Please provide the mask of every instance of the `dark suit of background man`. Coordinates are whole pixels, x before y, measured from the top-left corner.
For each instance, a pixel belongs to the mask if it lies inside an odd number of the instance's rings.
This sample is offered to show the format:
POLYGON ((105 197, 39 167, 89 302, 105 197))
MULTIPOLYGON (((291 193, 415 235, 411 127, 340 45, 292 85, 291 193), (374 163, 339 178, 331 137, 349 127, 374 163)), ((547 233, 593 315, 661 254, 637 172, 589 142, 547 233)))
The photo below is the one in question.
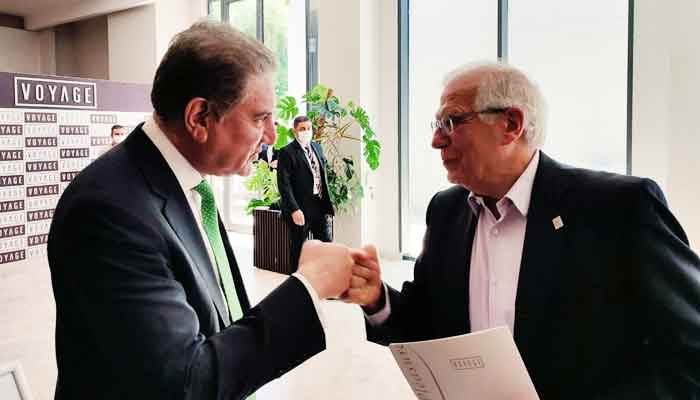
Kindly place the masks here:
POLYGON ((277 164, 278 150, 275 149, 273 145, 262 144, 260 151, 258 155, 258 161, 264 161, 268 163, 271 169, 277 169, 277 164))
POLYGON ((273 144, 276 135, 271 116, 275 105, 273 73, 276 65, 272 53, 260 43, 226 25, 204 21, 175 36, 158 69, 152 88, 153 118, 138 126, 124 142, 89 166, 73 180, 59 201, 49 234, 48 255, 56 306, 57 399, 242 399, 325 348, 324 332, 317 309, 319 298, 336 297, 349 286, 352 260, 346 247, 315 242, 305 246, 299 270, 252 309, 240 273, 206 180, 207 175, 249 174, 261 142, 273 144))
POLYGON ((448 77, 435 118, 432 147, 439 150, 449 181, 458 185, 436 194, 428 206, 423 250, 415 264, 414 281, 405 283, 401 292, 381 285, 376 252, 363 251, 365 268, 355 270, 369 281, 365 288, 351 289, 348 300, 365 305, 368 339, 380 343, 442 338, 504 325, 510 329, 541 400, 580 399, 700 399, 700 261, 690 248, 684 231, 669 210, 661 190, 652 180, 570 167, 557 162, 539 150, 544 141, 544 106, 538 89, 519 70, 499 63, 460 68, 448 77))
POLYGON ((296 139, 280 150, 278 157, 278 169, 277 176, 279 189, 281 197, 281 210, 290 229, 291 243, 291 252, 292 265, 296 264, 299 257, 300 251, 309 231, 313 232, 313 237, 324 242, 328 242, 332 240, 330 217, 334 215, 334 210, 329 196, 325 170, 326 162, 321 145, 312 141, 312 124, 306 116, 300 116, 294 119, 293 127, 296 139))

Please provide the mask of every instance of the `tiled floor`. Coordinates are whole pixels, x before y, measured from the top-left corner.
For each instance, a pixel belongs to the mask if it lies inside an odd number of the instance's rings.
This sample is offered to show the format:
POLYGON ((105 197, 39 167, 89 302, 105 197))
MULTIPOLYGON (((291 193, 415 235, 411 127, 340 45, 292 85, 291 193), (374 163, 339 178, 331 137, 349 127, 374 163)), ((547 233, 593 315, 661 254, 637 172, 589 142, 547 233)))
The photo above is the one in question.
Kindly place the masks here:
MULTIPOLYGON (((359 307, 336 301, 324 301, 321 305, 326 324, 327 350, 317 355, 281 378, 266 385, 256 395, 257 400, 321 400, 332 399, 337 400, 362 399, 407 400, 416 398, 403 377, 388 349, 366 341, 363 317, 359 307)), ((230 237, 252 302, 256 303, 284 280, 286 276, 253 267, 253 245, 252 236, 233 233, 230 237)), ((382 262, 382 274, 386 281, 398 289, 403 281, 412 277, 412 264, 407 261, 382 262)))

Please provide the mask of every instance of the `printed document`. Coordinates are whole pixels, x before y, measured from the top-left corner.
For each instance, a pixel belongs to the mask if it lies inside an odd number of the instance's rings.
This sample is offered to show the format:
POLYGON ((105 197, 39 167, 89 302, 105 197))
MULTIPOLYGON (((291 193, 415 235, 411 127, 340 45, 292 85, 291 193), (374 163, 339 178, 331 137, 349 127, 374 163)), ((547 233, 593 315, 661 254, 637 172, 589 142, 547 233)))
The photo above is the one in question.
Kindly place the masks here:
POLYGON ((408 382, 419 400, 514 400, 539 400, 538 396, 508 328, 500 327, 469 334, 427 341, 389 344, 392 353, 408 382))

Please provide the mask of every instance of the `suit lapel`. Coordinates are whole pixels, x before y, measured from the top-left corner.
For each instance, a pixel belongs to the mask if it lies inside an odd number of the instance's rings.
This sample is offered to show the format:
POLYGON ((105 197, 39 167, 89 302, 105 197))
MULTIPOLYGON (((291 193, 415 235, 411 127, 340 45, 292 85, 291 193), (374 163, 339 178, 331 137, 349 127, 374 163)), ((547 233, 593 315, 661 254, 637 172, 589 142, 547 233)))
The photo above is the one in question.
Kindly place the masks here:
POLYGON ((515 340, 521 350, 531 348, 530 342, 536 339, 540 322, 549 315, 548 309, 552 292, 559 281, 558 277, 561 272, 561 260, 565 244, 567 217, 564 213, 561 199, 563 195, 565 182, 560 177, 559 166, 541 151, 540 161, 533 185, 530 207, 528 213, 525 237, 516 298, 514 332, 515 340), (558 217, 563 220, 564 226, 557 230, 553 220, 558 217))
POLYGON ((324 185, 326 185, 326 177, 325 168, 326 164, 324 161, 323 157, 321 157, 321 151, 320 144, 319 144, 315 142, 311 142, 311 145, 319 164, 319 172, 320 170, 322 180, 324 185))
POLYGON ((164 216, 188 253, 194 264, 194 268, 206 285, 209 293, 220 318, 227 326, 231 323, 215 273, 215 266, 212 265, 196 221, 188 202, 175 176, 160 152, 139 127, 129 138, 134 152, 143 172, 153 191, 164 200, 162 211, 164 216))
POLYGON ((236 259, 231 247, 228 236, 220 216, 219 217, 219 228, 224 245, 235 286, 238 299, 244 314, 248 312, 251 307, 239 268, 238 267, 236 259))
POLYGON ((455 253, 445 258, 450 261, 447 274, 448 283, 446 286, 450 291, 448 302, 451 306, 456 308, 459 312, 446 312, 445 315, 449 317, 448 335, 456 335, 471 331, 470 322, 470 309, 469 305, 470 293, 469 288, 470 266, 473 240, 478 219, 466 202, 467 196, 465 196, 461 215, 457 215, 457 223, 452 225, 455 230, 449 237, 459 238, 459 242, 445 246, 455 253))
POLYGON ((310 165, 306 155, 305 151, 301 145, 298 141, 294 140, 298 160, 304 165, 306 166, 306 168, 311 176, 312 181, 313 179, 313 172, 310 165))

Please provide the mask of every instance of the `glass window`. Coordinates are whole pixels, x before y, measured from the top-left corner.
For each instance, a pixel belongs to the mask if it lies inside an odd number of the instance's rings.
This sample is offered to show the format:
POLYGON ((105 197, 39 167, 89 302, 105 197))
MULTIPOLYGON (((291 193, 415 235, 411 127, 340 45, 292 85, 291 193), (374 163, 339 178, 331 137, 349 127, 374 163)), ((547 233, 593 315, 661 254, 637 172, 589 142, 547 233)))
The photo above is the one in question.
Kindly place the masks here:
POLYGON ((402 174, 408 173, 407 188, 402 188, 402 196, 408 196, 407 209, 402 209, 402 253, 415 256, 420 252, 425 226, 425 213, 429 201, 436 192, 450 186, 438 152, 431 148, 432 131, 429 125, 438 107, 444 76, 458 66, 476 60, 497 59, 497 1, 473 1, 432 0, 432 1, 409 1, 408 60, 401 60, 408 63, 408 146, 407 165, 403 164, 402 174))
MULTIPOLYGON (((243 32, 262 41, 275 54, 278 64, 275 90, 278 97, 289 94, 298 98, 306 91, 307 85, 306 15, 307 15, 306 0, 209 0, 209 13, 211 18, 222 21, 226 21, 243 32)), ((211 179, 222 210, 223 218, 228 229, 240 231, 250 231, 253 218, 245 214, 245 208, 251 197, 243 185, 244 178, 236 176, 222 178, 217 176, 211 179)))
POLYGON ((509 61, 529 74, 540 86, 548 105, 547 138, 543 151, 563 162, 583 167, 625 173, 627 160, 627 134, 628 0, 555 1, 543 0, 511 1, 509 7, 509 61))
MULTIPOLYGON (((288 72, 288 41, 287 41, 289 21, 289 0, 266 0, 264 3, 264 9, 263 13, 264 17, 264 44, 274 52, 278 62, 278 68, 276 78, 276 93, 278 97, 286 95, 288 91, 288 83, 289 79, 288 72)), ((297 22, 304 24, 303 20, 297 22)))
POLYGON ((228 4, 228 16, 230 24, 239 30, 255 38, 257 34, 257 0, 236 0, 228 4))
POLYGON ((208 6, 208 13, 210 17, 218 21, 221 21, 222 16, 221 15, 221 0, 210 0, 208 6))
POLYGON ((428 126, 438 104, 444 74, 457 66, 474 60, 495 59, 497 55, 499 23, 498 6, 503 6, 506 17, 500 32, 507 32, 505 43, 508 62, 523 70, 540 85, 548 105, 547 138, 544 151, 563 162, 584 167, 625 173, 627 164, 628 88, 628 26, 629 0, 597 0, 586 2, 568 0, 557 2, 546 0, 484 2, 475 0, 456 2, 446 0, 420 1, 401 0, 400 5, 409 7, 408 28, 402 27, 402 43, 408 40, 408 54, 400 62, 408 64, 407 83, 402 85, 402 113, 408 113, 403 121, 401 166, 402 182, 402 253, 415 256, 420 250, 424 228, 424 216, 428 202, 434 193, 449 186, 437 152, 430 148, 431 131, 428 126))

